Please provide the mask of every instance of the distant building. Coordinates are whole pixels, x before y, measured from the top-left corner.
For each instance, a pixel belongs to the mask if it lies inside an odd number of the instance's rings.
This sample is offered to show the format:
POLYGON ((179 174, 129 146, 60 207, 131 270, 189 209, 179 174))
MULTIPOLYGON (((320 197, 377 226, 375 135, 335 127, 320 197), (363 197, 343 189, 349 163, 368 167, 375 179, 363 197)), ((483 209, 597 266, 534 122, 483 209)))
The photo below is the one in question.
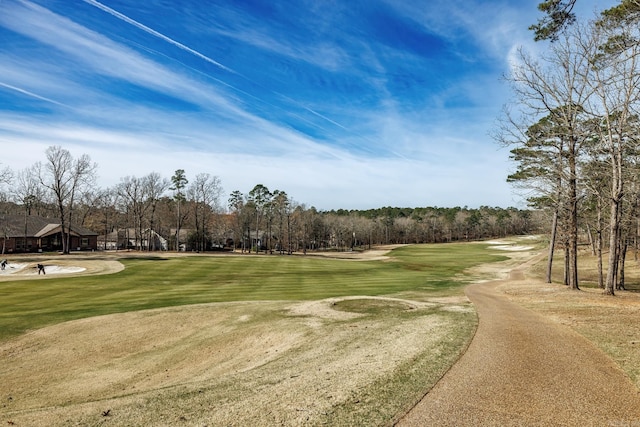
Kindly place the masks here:
MULTIPOLYGON (((0 239, 4 253, 27 252, 37 252, 58 251, 62 250, 62 231, 60 221, 56 219, 36 216, 12 215, 0 215, 0 239)), ((88 251, 97 249, 97 233, 81 227, 72 225, 70 229, 70 251, 88 251)))
POLYGON ((168 241, 156 232, 147 228, 142 231, 142 235, 138 236, 139 232, 132 228, 117 229, 109 234, 98 236, 98 246, 100 250, 121 250, 126 249, 141 250, 164 251, 168 251, 168 241))

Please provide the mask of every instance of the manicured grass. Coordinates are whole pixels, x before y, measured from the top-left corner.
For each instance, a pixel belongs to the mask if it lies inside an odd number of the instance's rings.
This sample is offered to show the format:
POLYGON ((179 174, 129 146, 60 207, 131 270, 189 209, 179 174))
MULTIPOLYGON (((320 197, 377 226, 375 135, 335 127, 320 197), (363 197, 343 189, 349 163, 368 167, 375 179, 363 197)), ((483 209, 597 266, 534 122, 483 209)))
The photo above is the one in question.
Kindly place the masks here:
POLYGON ((399 247, 391 253, 392 259, 387 261, 352 261, 296 256, 248 256, 157 258, 144 257, 122 260, 126 267, 124 271, 110 275, 7 282, 0 283, 0 340, 4 340, 28 330, 69 320, 119 312, 211 302, 270 300, 310 300, 349 295, 389 295, 407 292, 456 292, 465 282, 461 276, 465 269, 483 263, 499 261, 507 257, 491 254, 483 244, 443 244, 399 247))

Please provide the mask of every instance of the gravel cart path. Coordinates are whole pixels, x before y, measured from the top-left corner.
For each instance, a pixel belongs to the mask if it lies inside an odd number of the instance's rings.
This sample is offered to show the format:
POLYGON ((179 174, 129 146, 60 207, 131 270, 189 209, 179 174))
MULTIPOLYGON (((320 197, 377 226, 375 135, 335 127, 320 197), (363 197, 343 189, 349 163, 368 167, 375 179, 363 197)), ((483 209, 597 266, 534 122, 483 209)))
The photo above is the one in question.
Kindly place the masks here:
POLYGON ((466 288, 466 294, 476 307, 479 317, 479 326, 475 336, 466 353, 421 401, 397 425, 402 427, 413 426, 589 426, 640 427, 640 392, 617 366, 603 353, 587 340, 567 327, 555 323, 510 301, 495 288, 510 281, 524 280, 524 266, 512 271, 509 279, 473 285, 466 288))

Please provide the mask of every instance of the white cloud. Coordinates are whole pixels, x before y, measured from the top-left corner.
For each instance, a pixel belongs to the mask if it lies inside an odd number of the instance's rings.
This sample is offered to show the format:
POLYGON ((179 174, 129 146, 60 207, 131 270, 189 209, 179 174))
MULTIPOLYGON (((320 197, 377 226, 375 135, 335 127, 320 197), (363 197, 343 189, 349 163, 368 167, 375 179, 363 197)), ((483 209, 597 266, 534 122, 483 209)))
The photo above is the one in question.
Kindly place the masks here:
MULTIPOLYGON (((500 172, 505 168, 501 156, 496 156, 496 147, 473 146, 473 141, 440 141, 436 144, 424 145, 434 148, 434 152, 425 151, 411 160, 396 158, 360 158, 338 150, 322 153, 298 147, 313 144, 301 138, 288 149, 271 156, 257 151, 253 155, 251 147, 233 151, 217 150, 214 146, 196 147, 170 143, 170 137, 142 132, 122 132, 88 127, 21 123, 0 115, 0 144, 20 148, 7 150, 2 162, 15 170, 26 168, 38 161, 43 161, 46 148, 51 145, 61 145, 75 155, 88 154, 99 165, 100 185, 109 186, 116 184, 122 177, 130 175, 141 176, 156 171, 169 178, 176 169, 185 169, 189 176, 204 172, 219 176, 227 193, 237 189, 245 193, 260 182, 272 189, 283 189, 296 200, 322 209, 379 207, 380 201, 386 205, 409 206, 429 205, 450 206, 460 203, 455 200, 465 200, 464 204, 471 206, 485 204, 505 205, 504 194, 509 191, 506 185, 484 185, 488 181, 505 182, 500 172), (457 145, 458 149, 451 150, 451 145, 457 145), (473 156, 465 155, 473 150, 473 156)), ((241 135, 236 142, 242 144, 247 138, 241 135)))

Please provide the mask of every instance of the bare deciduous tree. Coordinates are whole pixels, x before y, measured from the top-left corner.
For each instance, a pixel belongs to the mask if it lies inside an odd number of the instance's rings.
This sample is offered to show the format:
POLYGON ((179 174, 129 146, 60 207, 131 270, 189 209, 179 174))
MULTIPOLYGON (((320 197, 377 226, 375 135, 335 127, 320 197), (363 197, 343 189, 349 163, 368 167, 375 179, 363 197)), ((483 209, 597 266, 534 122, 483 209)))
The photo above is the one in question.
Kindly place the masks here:
POLYGON ((27 239, 27 225, 28 217, 32 214, 32 210, 38 205, 43 203, 45 197, 42 186, 40 184, 34 172, 33 168, 28 168, 21 171, 16 175, 15 184, 11 187, 14 200, 23 206, 25 215, 24 224, 24 237, 23 246, 24 250, 28 250, 27 239))
POLYGON ((196 245, 198 250, 207 250, 209 245, 207 244, 210 225, 213 213, 220 211, 220 198, 222 194, 222 188, 220 180, 217 176, 213 176, 207 173, 197 174, 187 190, 188 199, 192 202, 193 206, 194 219, 196 228, 196 245))
MULTIPOLYGON (((562 36, 538 62, 521 50, 518 57, 518 62, 513 67, 512 75, 508 77, 523 113, 528 120, 508 120, 517 127, 523 122, 534 123, 542 117, 549 115, 553 118, 554 125, 560 129, 555 137, 562 139, 564 170, 566 175, 567 221, 566 227, 568 251, 568 285, 573 289, 579 289, 577 267, 578 241, 578 163, 582 147, 589 136, 585 131, 583 124, 585 120, 584 106, 592 95, 593 89, 588 80, 593 54, 597 48, 596 42, 585 27, 575 26, 570 33, 562 36)), ((526 139, 514 141, 519 144, 526 144, 526 139)))
POLYGON ((622 207, 625 195, 625 178, 629 163, 629 155, 639 147, 638 135, 640 128, 638 120, 640 93, 640 43, 626 44, 612 48, 612 44, 616 40, 624 41, 637 36, 639 32, 637 29, 607 28, 599 26, 592 31, 600 49, 590 57, 593 63, 587 78, 593 89, 594 94, 589 105, 590 111, 599 121, 598 131, 602 149, 607 153, 610 170, 609 254, 607 274, 604 293, 613 295, 616 282, 620 254, 618 250, 621 237, 622 207))
POLYGON ((153 250, 153 243, 156 230, 156 211, 158 202, 169 186, 169 182, 166 178, 162 178, 157 172, 152 172, 143 178, 143 185, 146 196, 146 201, 148 208, 148 217, 147 250, 153 250))
POLYGON ((89 188, 93 183, 97 166, 93 163, 88 155, 84 154, 75 160, 69 151, 58 146, 51 146, 45 151, 46 159, 45 163, 38 162, 35 167, 41 184, 51 192, 56 205, 61 224, 62 240, 62 254, 68 254, 70 250, 70 230, 74 206, 77 198, 81 192, 89 188))

